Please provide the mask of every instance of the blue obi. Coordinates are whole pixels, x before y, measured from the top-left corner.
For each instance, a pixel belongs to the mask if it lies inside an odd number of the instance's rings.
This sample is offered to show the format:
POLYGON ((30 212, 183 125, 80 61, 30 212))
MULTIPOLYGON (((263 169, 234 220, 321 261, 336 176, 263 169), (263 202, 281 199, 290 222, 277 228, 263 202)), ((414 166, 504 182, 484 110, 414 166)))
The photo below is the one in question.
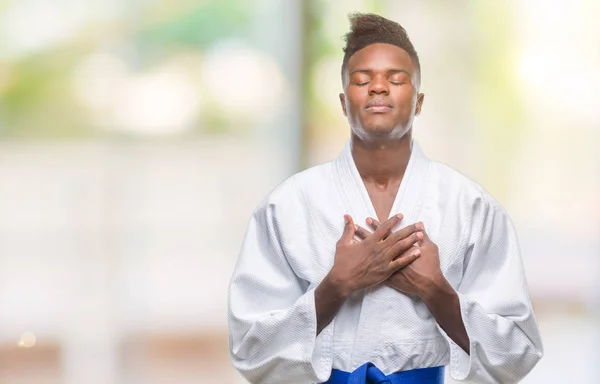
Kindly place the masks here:
POLYGON ((382 372, 372 363, 365 363, 354 371, 350 373, 334 369, 328 381, 321 384, 444 384, 444 366, 416 369, 394 373, 387 376, 382 372))

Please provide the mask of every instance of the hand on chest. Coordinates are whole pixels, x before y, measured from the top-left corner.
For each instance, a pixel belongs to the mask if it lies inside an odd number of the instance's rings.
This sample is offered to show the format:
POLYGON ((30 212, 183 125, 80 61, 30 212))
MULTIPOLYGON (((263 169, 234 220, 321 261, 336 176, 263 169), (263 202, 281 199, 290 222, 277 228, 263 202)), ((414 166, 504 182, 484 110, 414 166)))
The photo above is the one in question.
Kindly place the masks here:
MULTIPOLYGON (((408 215, 393 209, 394 199, 384 193, 378 196, 376 192, 373 196, 372 210, 365 209, 359 210, 338 201, 312 208, 310 215, 311 219, 306 222, 306 231, 296 232, 289 244, 294 244, 287 253, 288 259, 300 277, 316 285, 333 267, 336 247, 344 231, 344 214, 348 214, 359 228, 354 241, 363 241, 374 232, 379 221, 372 213, 376 212, 379 205, 392 216, 400 213, 405 217, 391 229, 391 233, 398 233, 403 230, 418 223, 422 223, 421 233, 427 236, 427 242, 423 243, 424 237, 412 240, 406 236, 398 236, 394 244, 389 242, 377 244, 376 250, 383 251, 387 248, 396 247, 398 254, 392 257, 397 258, 408 252, 422 251, 421 257, 409 268, 405 272, 415 272, 409 278, 420 278, 425 279, 429 276, 434 277, 440 271, 455 286, 460 280, 460 273, 462 269, 462 258, 458 256, 463 243, 458 232, 459 226, 443 226, 442 215, 426 203, 408 210, 408 215), (374 219, 375 227, 369 224, 370 219, 374 219), (405 248, 404 243, 411 245, 405 248)), ((364 258, 371 257, 371 253, 365 253, 364 258)), ((420 231, 410 231, 413 235, 420 231)))

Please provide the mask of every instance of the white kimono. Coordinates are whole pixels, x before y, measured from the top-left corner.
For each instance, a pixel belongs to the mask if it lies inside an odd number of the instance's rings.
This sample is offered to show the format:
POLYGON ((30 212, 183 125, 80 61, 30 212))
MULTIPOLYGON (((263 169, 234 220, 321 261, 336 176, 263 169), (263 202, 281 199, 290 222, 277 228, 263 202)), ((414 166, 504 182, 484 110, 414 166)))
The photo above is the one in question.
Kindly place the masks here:
POLYGON ((349 213, 357 224, 366 227, 365 218, 377 216, 352 157, 349 143, 335 161, 319 165, 290 177, 270 193, 253 213, 229 288, 229 321, 230 351, 233 364, 251 383, 310 383, 327 381, 333 367, 350 373, 365 362, 372 362, 385 374, 417 368, 447 365, 452 378, 472 383, 514 383, 524 377, 543 355, 542 343, 530 302, 515 230, 504 209, 483 188, 448 166, 428 160, 413 140, 411 157, 390 214, 402 213, 405 217, 397 229, 421 220, 429 236, 438 246, 442 273, 458 293, 461 313, 470 341, 470 356, 449 338, 437 323, 422 301, 408 297, 384 285, 354 293, 343 305, 331 323, 317 336, 314 290, 333 265, 336 244, 344 229, 343 215, 349 213))

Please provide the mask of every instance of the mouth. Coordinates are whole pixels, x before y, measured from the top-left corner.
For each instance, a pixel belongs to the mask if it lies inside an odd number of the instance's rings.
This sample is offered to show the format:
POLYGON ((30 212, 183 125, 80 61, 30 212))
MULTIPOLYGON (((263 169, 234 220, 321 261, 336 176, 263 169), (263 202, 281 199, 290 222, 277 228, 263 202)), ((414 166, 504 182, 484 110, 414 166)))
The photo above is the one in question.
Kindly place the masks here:
POLYGON ((381 100, 373 100, 366 105, 365 110, 369 112, 376 113, 382 113, 390 111, 393 107, 392 105, 381 100))
POLYGON ((380 105, 382 106, 371 106, 366 108, 366 111, 374 113, 381 113, 389 111, 393 108, 392 107, 384 105, 380 105))

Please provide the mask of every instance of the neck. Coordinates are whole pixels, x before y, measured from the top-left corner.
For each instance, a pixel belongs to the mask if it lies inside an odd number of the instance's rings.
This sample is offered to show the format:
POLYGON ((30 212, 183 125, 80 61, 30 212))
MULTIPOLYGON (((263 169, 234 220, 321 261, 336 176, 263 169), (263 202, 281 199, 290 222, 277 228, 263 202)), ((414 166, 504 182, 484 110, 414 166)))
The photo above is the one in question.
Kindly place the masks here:
POLYGON ((365 181, 372 182, 382 185, 386 185, 392 182, 402 179, 406 170, 411 154, 411 146, 412 136, 410 132, 399 139, 390 140, 386 139, 365 141, 352 134, 351 139, 351 152, 358 171, 361 177, 365 181))

